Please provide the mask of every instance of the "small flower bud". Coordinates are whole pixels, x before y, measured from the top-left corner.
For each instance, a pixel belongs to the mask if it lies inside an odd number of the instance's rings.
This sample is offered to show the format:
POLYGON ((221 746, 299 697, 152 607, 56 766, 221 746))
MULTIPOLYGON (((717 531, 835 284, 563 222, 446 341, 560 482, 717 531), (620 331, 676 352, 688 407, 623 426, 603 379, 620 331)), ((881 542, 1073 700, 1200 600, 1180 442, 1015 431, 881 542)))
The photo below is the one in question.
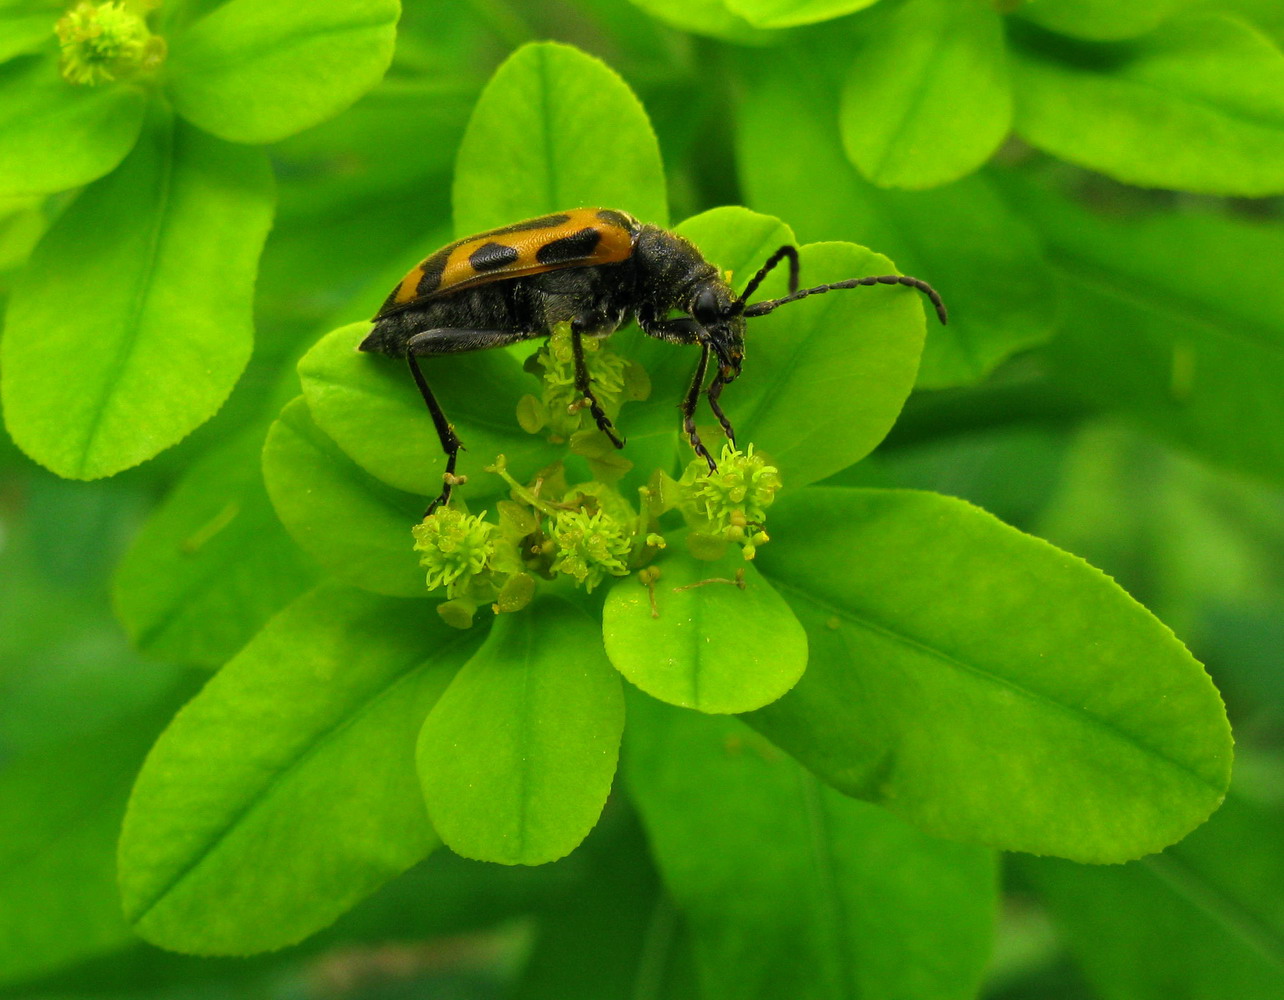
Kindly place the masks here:
POLYGON ((420 553, 420 564, 427 570, 426 583, 430 591, 444 586, 450 599, 459 596, 472 578, 484 570, 493 551, 491 536, 494 526, 483 520, 483 515, 471 516, 453 508, 441 508, 411 529, 415 539, 414 549, 420 553))
POLYGON ((62 56, 60 68, 63 78, 73 84, 96 85, 155 70, 165 58, 166 46, 163 39, 150 33, 144 20, 147 4, 114 1, 105 3, 81 2, 56 22, 55 31, 59 38, 62 56))
POLYGON ((560 512, 553 523, 552 534, 558 553, 551 566, 552 571, 572 576, 590 592, 601 582, 605 575, 623 576, 628 574, 626 562, 630 552, 631 540, 628 531, 615 520, 600 510, 590 515, 583 511, 560 512))

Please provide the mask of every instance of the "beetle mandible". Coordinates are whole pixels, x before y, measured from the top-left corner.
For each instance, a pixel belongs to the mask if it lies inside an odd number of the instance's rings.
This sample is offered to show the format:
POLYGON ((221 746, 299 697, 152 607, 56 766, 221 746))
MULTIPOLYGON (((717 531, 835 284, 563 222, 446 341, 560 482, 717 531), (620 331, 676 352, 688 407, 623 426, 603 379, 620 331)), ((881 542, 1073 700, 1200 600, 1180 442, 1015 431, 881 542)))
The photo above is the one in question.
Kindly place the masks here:
POLYGON ((558 323, 570 323, 576 389, 584 399, 599 429, 620 449, 624 444, 594 395, 581 341, 584 336, 604 337, 635 318, 644 333, 672 343, 699 345, 702 352, 681 406, 682 425, 693 450, 716 472, 716 462, 696 432, 695 413, 702 392, 730 442, 735 445, 734 429, 719 403, 722 390, 740 374, 744 353, 745 321, 816 293, 878 284, 901 284, 920 290, 930 299, 942 324, 948 316, 940 295, 922 279, 900 275, 866 276, 799 290, 799 259, 796 247, 786 244, 770 256, 739 296, 688 239, 614 209, 582 208, 534 218, 458 240, 431 254, 410 271, 385 300, 359 349, 405 358, 431 416, 447 461, 441 494, 428 506, 427 514, 449 501, 461 442, 438 403, 417 361, 418 357, 477 351, 548 335, 558 323), (785 259, 790 267, 788 296, 746 304, 768 273, 785 259), (712 354, 717 369, 706 390, 704 383, 712 354))

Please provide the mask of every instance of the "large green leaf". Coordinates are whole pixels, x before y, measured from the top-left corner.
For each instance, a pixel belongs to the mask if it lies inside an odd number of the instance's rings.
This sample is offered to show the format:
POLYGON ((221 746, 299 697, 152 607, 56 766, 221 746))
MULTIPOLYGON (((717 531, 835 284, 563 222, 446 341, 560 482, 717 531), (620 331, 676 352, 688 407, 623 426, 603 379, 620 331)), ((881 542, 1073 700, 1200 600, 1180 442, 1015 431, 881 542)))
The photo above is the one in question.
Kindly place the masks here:
POLYGON ((981 166, 1005 138, 1011 125, 1012 104, 1002 19, 992 6, 955 0, 910 0, 866 34, 853 60, 843 90, 840 119, 844 148, 866 177, 881 187, 926 188, 957 180, 981 166))
POLYGON ((172 40, 167 70, 169 93, 178 112, 207 131, 233 142, 272 143, 335 116, 378 82, 391 62, 400 7, 398 0, 312 0, 304 5, 286 0, 230 0, 172 40))
POLYGON ((1117 40, 1143 35, 1153 30, 1171 16, 1197 4, 1200 0, 1130 0, 1126 3, 1119 3, 1114 0, 1039 0, 1035 3, 1023 5, 1019 11, 1020 16, 1062 34, 1094 40, 1117 40))
POLYGON ((1025 41, 1012 49, 1016 131, 1030 144, 1069 161, 1131 184, 1228 195, 1259 196, 1284 192, 1284 54, 1262 34, 1245 23, 1221 15, 1203 14, 1175 18, 1144 38, 1128 43, 1089 45, 1067 49, 1062 41, 1030 31, 1017 35, 1025 41))
POLYGON ((582 611, 558 599, 544 599, 522 612, 498 616, 486 642, 455 678, 424 723, 418 746, 418 765, 426 802, 435 830, 449 848, 466 857, 506 864, 534 865, 558 859, 573 850, 596 824, 612 784, 624 722, 623 686, 602 651, 597 626, 582 611))
POLYGON ((423 857, 437 844, 419 797, 413 757, 415 733, 454 671, 475 649, 478 636, 453 630, 439 621, 428 602, 404 602, 325 584, 288 606, 180 712, 150 754, 131 796, 120 843, 121 892, 126 917, 142 937, 172 950, 203 954, 241 954, 283 947, 325 926, 363 897, 423 857))
POLYGON ((807 664, 807 638, 787 604, 733 546, 730 554, 715 562, 698 561, 681 549, 665 554, 655 565, 662 571, 652 594, 632 575, 614 583, 603 610, 603 632, 606 651, 613 665, 636 686, 664 702, 712 713, 748 712, 776 700, 798 682, 807 664), (744 569, 743 587, 729 585, 735 573, 744 569))
POLYGON ((1284 252, 1284 235, 1278 227, 1199 209, 1116 218, 1012 177, 1006 189, 1019 209, 1040 231, 1068 289, 1063 331, 1049 348, 1056 378, 1093 404, 1134 414, 1141 422, 1221 463, 1284 482, 1284 288, 1277 279, 1284 252))
POLYGON ((1017 858, 1017 872, 1039 890, 1067 937, 1070 948, 1103 998, 1114 1000, 1169 1000, 1176 996, 1213 1000, 1271 1000, 1284 994, 1284 819, 1279 812, 1232 795, 1208 824, 1161 855, 1120 867, 1086 868, 1053 859, 1017 858))
POLYGON ((260 461, 262 430, 255 429, 209 452, 189 471, 141 529, 114 576, 113 595, 117 613, 138 648, 159 657, 214 667, 228 660, 279 609, 311 585, 316 575, 279 523, 264 489, 260 461))
POLYGON ((500 66, 479 99, 458 153, 453 194, 455 226, 460 236, 579 206, 598 206, 626 210, 649 222, 663 225, 668 218, 664 175, 658 145, 643 107, 624 81, 602 62, 570 46, 552 43, 525 45, 500 66))
POLYGON ((418 569, 410 527, 422 518, 426 501, 419 496, 398 491, 369 476, 350 461, 312 421, 305 401, 300 397, 287 405, 269 430, 263 449, 263 474, 267 492, 282 524, 300 547, 336 578, 363 589, 392 596, 414 597, 426 594, 424 574, 418 569))
MULTIPOLYGON (((792 50, 765 66, 748 67, 750 90, 740 108, 737 137, 741 175, 752 207, 781 216, 805 240, 849 240, 889 255, 899 270, 930 282, 942 295, 951 313, 947 327, 930 320, 918 386, 936 388, 975 382, 1015 351, 1046 339, 1056 313, 1056 292, 1033 234, 1002 203, 983 176, 974 176, 948 186, 920 193, 883 190, 863 180, 844 154, 834 122, 837 113, 832 89, 817 74, 817 59, 792 50)), ((880 294, 886 290, 867 289, 855 294, 880 294)))
POLYGON ((811 657, 804 679, 786 697, 750 717, 755 726, 840 790, 883 804, 931 833, 996 847, 1101 863, 1132 859, 1172 844, 1206 819, 1222 800, 1229 777, 1232 743, 1221 700, 1207 675, 1171 632, 1098 570, 1047 543, 1017 531, 968 503, 925 492, 834 489, 788 493, 772 508, 772 543, 759 554, 760 569, 790 602, 807 631, 811 657))
MULTIPOLYGON (((356 351, 370 325, 361 323, 338 328, 319 341, 298 364, 305 398, 316 423, 359 466, 383 482, 429 499, 439 494, 446 460, 428 411, 404 360, 356 351)), ((466 449, 460 456, 456 472, 484 481, 489 478, 483 469, 502 454, 519 477, 535 471, 549 460, 544 439, 525 433, 517 422, 517 404, 523 395, 538 392, 539 384, 509 352, 492 350, 419 361, 420 365, 449 421, 454 425, 466 449)))
POLYGON ((271 172, 262 152, 226 144, 183 124, 157 120, 122 167, 87 190, 65 212, 35 250, 12 293, 0 359, 4 370, 3 401, 9 433, 27 454, 64 477, 92 480, 134 466, 177 442, 212 415, 226 399, 249 357, 253 333, 251 304, 257 262, 271 219, 274 199, 271 172))
POLYGON ((638 698, 629 701, 630 721, 625 748, 625 777, 643 818, 664 881, 690 923, 697 957, 708 995, 733 1000, 779 996, 808 1000, 903 998, 907 1000, 965 1000, 974 996, 987 961, 996 912, 997 883, 995 857, 989 850, 933 839, 879 808, 847 798, 824 785, 739 720, 707 718, 638 698))
POLYGON ((758 28, 780 28, 808 24, 833 19, 867 7, 877 0, 724 0, 726 7, 758 28))
POLYGON ((54 26, 66 7, 55 0, 0 0, 0 63, 19 55, 37 52, 42 48, 52 52, 57 46, 54 26))
POLYGON ((0 196, 60 191, 86 184, 113 170, 124 159, 134 145, 143 123, 146 101, 142 89, 131 85, 113 84, 97 88, 72 86, 60 77, 55 58, 22 58, 0 65, 0 196))

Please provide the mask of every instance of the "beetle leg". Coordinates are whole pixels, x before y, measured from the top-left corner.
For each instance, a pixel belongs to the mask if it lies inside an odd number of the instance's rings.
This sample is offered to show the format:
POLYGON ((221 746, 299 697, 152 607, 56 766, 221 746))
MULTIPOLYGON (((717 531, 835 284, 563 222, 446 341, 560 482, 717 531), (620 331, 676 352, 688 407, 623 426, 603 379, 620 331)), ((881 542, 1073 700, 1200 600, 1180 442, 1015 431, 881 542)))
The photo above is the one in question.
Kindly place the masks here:
POLYGON ((577 325, 572 324, 571 339, 575 373, 575 383, 576 389, 587 404, 599 430, 606 435, 617 449, 623 448, 625 443, 618 435, 592 390, 592 384, 585 359, 582 341, 582 332, 577 325))
POLYGON ((701 356, 692 381, 681 406, 683 418, 683 427, 688 436, 691 446, 697 455, 705 459, 711 473, 717 471, 717 464, 700 439, 695 421, 695 413, 698 401, 703 388, 710 351, 709 344, 701 344, 701 356))
POLYGON ((718 401, 723 388, 728 384, 728 380, 724 378, 724 372, 720 369, 710 385, 707 394, 709 406, 718 420, 725 434, 734 449, 737 446, 733 427, 723 411, 718 401))
POLYGON ((447 458, 442 491, 429 505, 425 512, 425 518, 449 501, 453 486, 459 481, 455 474, 458 452, 465 449, 436 399, 418 363, 418 357, 464 352, 508 345, 536 335, 526 331, 486 331, 442 328, 422 331, 406 340, 405 356, 412 375, 432 418, 442 449, 447 458))

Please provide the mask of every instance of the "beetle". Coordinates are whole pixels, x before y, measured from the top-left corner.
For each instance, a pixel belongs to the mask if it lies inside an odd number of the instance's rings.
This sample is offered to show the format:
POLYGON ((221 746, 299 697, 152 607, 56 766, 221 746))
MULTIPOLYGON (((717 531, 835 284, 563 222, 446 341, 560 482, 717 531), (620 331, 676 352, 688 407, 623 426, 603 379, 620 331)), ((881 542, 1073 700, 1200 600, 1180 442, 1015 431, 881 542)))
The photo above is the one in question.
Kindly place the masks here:
POLYGON ((549 335, 557 324, 569 321, 576 387, 601 431, 620 449, 625 445, 594 395, 584 355, 583 337, 605 337, 635 318, 645 334, 673 343, 700 346, 700 359, 680 408, 682 426, 694 451, 716 472, 716 462, 696 432, 695 413, 702 392, 731 444, 736 443, 733 429, 719 402, 722 390, 740 374, 744 353, 745 320, 814 294, 876 284, 899 284, 917 289, 929 298, 942 325, 948 314, 939 294, 922 279, 900 275, 868 276, 800 289, 798 248, 786 244, 772 254, 739 295, 688 239, 612 208, 581 208, 534 218, 460 239, 436 251, 411 269, 385 300, 359 350, 404 358, 429 411, 447 461, 441 494, 428 506, 428 514, 450 499, 461 442, 439 405, 416 359, 493 348, 549 335), (785 259, 790 263, 789 294, 779 298, 746 304, 766 276, 785 259), (705 385, 711 355, 717 370, 706 390, 705 385))

